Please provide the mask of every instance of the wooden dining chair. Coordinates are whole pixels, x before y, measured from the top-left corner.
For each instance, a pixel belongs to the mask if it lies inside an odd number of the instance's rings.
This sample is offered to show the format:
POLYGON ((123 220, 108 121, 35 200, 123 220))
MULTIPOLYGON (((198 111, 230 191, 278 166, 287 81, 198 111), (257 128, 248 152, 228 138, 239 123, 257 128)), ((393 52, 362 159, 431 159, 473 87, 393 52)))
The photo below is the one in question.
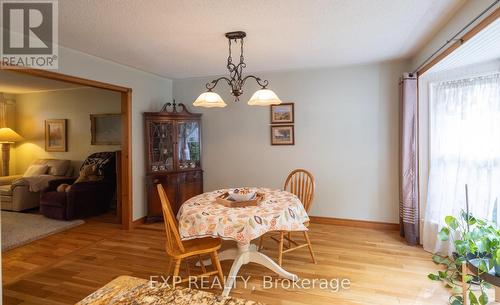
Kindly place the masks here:
MULTIPOLYGON (((309 212, 310 207, 311 207, 315 189, 314 177, 311 173, 303 169, 296 169, 289 174, 285 182, 284 190, 294 194, 299 198, 307 212, 309 212)), ((312 260, 316 265, 316 260, 309 237, 308 231, 302 231, 305 240, 305 244, 299 244, 296 240, 292 239, 292 231, 279 231, 278 234, 269 237, 279 244, 278 249, 278 263, 281 267, 282 263, 283 254, 289 252, 305 247, 308 247, 312 260), (287 240, 287 245, 283 244, 285 239, 287 240)), ((263 247, 264 234, 259 241, 259 252, 263 247)), ((303 224, 307 227, 309 226, 309 221, 303 224)))
MULTIPOLYGON (((196 239, 181 242, 177 221, 174 216, 170 203, 163 187, 161 184, 157 184, 157 189, 161 203, 165 226, 167 240, 166 241, 166 250, 167 254, 170 258, 170 263, 167 272, 170 273, 174 265, 173 276, 175 277, 179 275, 180 266, 182 260, 192 257, 196 257, 200 262, 201 268, 203 273, 196 277, 215 275, 218 276, 221 286, 224 286, 224 279, 219 259, 217 253, 221 246, 221 240, 217 238, 213 238, 209 237, 196 239), (216 269, 215 271, 207 272, 202 260, 201 256, 209 254, 211 258, 212 264, 216 269)), ((189 278, 181 279, 181 282, 185 282, 189 280, 189 278)))

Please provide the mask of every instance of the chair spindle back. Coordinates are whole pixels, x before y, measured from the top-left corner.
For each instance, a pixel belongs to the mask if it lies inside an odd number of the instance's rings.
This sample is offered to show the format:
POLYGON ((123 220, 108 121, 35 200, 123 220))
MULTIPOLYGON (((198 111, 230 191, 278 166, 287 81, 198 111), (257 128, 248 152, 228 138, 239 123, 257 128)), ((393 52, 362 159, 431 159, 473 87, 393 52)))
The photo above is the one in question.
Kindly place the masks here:
POLYGON ((296 195, 300 200, 304 206, 307 213, 311 206, 314 195, 315 187, 314 179, 313 175, 309 172, 303 169, 294 169, 288 176, 285 182, 284 190, 296 195))
POLYGON ((166 234, 167 238, 166 243, 166 249, 167 253, 174 253, 178 252, 185 253, 185 250, 180 237, 178 229, 178 224, 173 213, 170 203, 163 187, 161 184, 157 184, 157 188, 159 197, 161 202, 166 234))

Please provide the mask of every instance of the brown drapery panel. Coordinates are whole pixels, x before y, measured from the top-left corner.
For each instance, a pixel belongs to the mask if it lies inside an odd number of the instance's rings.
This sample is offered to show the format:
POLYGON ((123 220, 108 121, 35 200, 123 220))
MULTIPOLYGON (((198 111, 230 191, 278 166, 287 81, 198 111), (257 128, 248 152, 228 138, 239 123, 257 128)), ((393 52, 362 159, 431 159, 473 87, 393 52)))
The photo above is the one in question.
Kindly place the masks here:
POLYGON ((419 230, 418 181, 418 145, 417 141, 418 133, 417 98, 417 79, 415 75, 405 73, 401 79, 400 86, 400 107, 401 111, 400 118, 400 184, 399 204, 400 216, 400 228, 401 234, 409 244, 414 245, 418 244, 419 240, 419 230))

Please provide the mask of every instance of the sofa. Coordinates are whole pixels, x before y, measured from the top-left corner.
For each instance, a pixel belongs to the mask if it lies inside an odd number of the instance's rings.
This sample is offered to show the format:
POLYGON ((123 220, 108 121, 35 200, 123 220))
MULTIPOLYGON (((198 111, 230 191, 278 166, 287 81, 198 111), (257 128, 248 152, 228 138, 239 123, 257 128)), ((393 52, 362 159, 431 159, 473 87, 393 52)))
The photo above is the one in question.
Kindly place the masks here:
POLYGON ((116 193, 116 152, 99 152, 91 155, 84 161, 80 169, 80 173, 87 165, 96 166, 98 179, 94 181, 87 181, 74 183, 76 179, 60 179, 50 181, 49 187, 41 194, 40 201, 40 213, 46 217, 61 220, 70 220, 90 217, 105 213, 109 208, 116 193), (61 184, 71 184, 70 190, 61 190, 61 184))
POLYGON ((65 178, 71 177, 73 173, 73 169, 70 160, 48 159, 36 159, 30 166, 24 175, 16 175, 0 177, 0 202, 2 210, 15 211, 21 211, 38 207, 40 200, 40 192, 49 186, 50 181, 65 178), (45 168, 45 172, 34 176, 28 174, 33 165, 41 168, 45 168))

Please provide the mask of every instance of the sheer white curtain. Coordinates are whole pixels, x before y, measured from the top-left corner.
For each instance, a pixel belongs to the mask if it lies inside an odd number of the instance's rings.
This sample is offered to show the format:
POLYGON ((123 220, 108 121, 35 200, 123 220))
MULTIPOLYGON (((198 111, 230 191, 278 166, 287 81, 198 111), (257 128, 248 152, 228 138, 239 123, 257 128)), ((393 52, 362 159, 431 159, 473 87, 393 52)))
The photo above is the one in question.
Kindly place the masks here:
POLYGON ((469 188, 469 200, 470 210, 475 216, 498 222, 498 215, 496 205, 500 205, 500 73, 486 76, 431 84, 429 101, 430 105, 430 169, 428 191, 427 206, 425 211, 423 233, 423 245, 425 250, 445 254, 450 254, 454 247, 448 242, 440 242, 436 236, 444 223, 444 217, 448 215, 458 216, 461 210, 465 208, 465 183, 469 188))

